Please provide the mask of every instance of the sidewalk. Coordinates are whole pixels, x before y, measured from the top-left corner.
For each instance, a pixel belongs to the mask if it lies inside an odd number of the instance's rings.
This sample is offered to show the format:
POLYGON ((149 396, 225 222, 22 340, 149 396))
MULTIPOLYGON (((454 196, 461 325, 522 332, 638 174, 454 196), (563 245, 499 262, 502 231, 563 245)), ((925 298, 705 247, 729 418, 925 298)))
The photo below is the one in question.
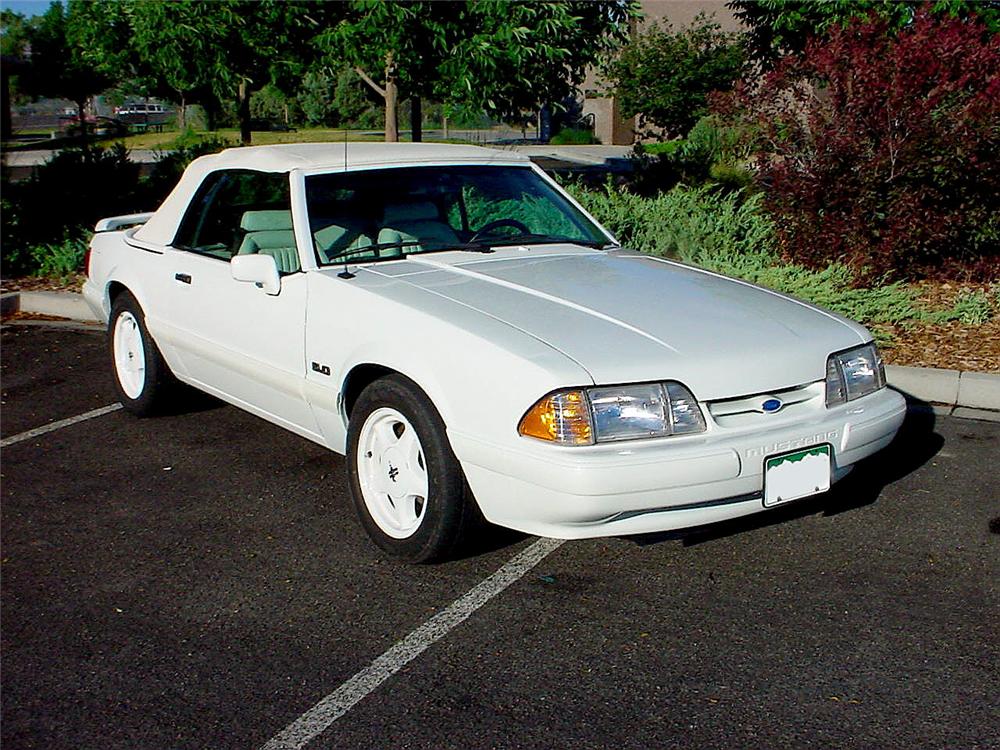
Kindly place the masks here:
MULTIPOLYGON (((888 384, 918 405, 930 406, 937 413, 959 417, 1000 422, 1000 375, 987 373, 888 365, 886 369, 888 384)), ((95 318, 80 294, 71 292, 13 292, 0 296, 0 310, 4 316, 20 312, 52 316, 75 321, 75 325, 99 330, 104 323, 95 318)), ((24 324, 49 325, 66 325, 57 321, 29 321, 24 324)))

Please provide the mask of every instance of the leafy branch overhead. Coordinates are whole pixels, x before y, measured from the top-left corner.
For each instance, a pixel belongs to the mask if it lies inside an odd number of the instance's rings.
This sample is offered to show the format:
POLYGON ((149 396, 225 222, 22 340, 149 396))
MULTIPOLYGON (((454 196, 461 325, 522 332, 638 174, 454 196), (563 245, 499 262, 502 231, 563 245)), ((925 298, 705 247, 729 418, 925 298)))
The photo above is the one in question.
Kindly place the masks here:
POLYGON ((500 118, 515 117, 544 103, 558 101, 581 81, 586 67, 627 36, 629 20, 637 13, 633 3, 624 1, 524 3, 506 3, 499 0, 383 3, 376 0, 356 0, 347 4, 345 18, 316 37, 317 46, 332 60, 347 60, 360 76, 386 103, 387 140, 397 140, 396 109, 399 98, 429 96, 456 108, 480 109, 500 118))
POLYGON ((993 33, 1000 33, 1000 2, 995 0, 853 0, 730 0, 727 5, 746 28, 746 45, 749 57, 766 68, 772 67, 783 54, 802 56, 810 40, 827 34, 846 25, 854 19, 864 19, 873 15, 879 18, 889 31, 899 31, 911 23, 918 9, 925 6, 932 14, 964 19, 974 14, 993 33))

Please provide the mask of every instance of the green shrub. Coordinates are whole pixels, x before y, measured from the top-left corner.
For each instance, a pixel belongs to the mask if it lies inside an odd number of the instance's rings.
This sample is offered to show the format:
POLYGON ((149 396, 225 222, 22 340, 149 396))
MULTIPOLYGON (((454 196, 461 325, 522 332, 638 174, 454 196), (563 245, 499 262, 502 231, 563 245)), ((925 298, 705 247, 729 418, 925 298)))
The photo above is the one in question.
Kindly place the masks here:
POLYGON ((81 227, 92 227, 100 217, 138 211, 144 208, 140 191, 139 166, 128 159, 127 149, 120 143, 106 149, 69 149, 58 152, 45 164, 37 168, 29 179, 19 182, 4 182, 4 215, 2 225, 2 250, 5 275, 18 275, 35 271, 32 248, 61 243, 68 233, 78 233, 81 227))
POLYGON ((759 196, 746 196, 738 192, 722 194, 709 187, 690 188, 680 185, 669 191, 652 197, 645 197, 620 190, 609 183, 601 191, 588 190, 578 185, 569 187, 581 203, 624 244, 641 252, 674 258, 709 267, 719 262, 767 264, 773 256, 773 226, 761 209, 759 196))
POLYGON ((550 144, 555 145, 584 145, 599 144, 600 142, 591 131, 585 129, 571 128, 564 128, 550 138, 550 144))
POLYGON ((728 190, 736 190, 747 187, 753 182, 753 175, 748 166, 755 141, 755 131, 746 125, 724 123, 718 116, 711 115, 702 118, 692 127, 685 138, 658 143, 637 145, 633 157, 634 164, 633 189, 644 194, 671 189, 679 183, 690 185, 718 185, 728 190))
POLYGON ((229 142, 208 138, 159 156, 148 177, 140 177, 139 165, 129 161, 127 149, 120 142, 106 149, 68 149, 57 153, 27 180, 11 183, 5 172, 2 193, 2 258, 4 275, 9 277, 39 273, 63 275, 67 271, 73 243, 83 241, 99 218, 155 209, 176 184, 182 171, 193 158, 229 146, 229 142))
POLYGON ((993 306, 997 304, 997 299, 991 304, 990 295, 984 292, 963 290, 957 296, 951 308, 945 310, 929 311, 924 311, 921 318, 927 322, 934 323, 944 323, 958 321, 964 325, 979 326, 991 320, 994 314, 993 306))
POLYGON ((682 139, 674 139, 674 140, 644 144, 636 144, 635 151, 641 154, 647 154, 653 156, 669 156, 675 153, 686 142, 682 139))
POLYGON ((88 243, 83 237, 84 232, 67 232, 61 242, 36 246, 30 249, 30 253, 34 267, 34 275, 43 277, 63 279, 81 271, 84 257, 88 243))
POLYGON ((988 322, 992 317, 993 313, 988 296, 983 292, 963 292, 956 298, 953 307, 961 324, 976 326, 988 322))

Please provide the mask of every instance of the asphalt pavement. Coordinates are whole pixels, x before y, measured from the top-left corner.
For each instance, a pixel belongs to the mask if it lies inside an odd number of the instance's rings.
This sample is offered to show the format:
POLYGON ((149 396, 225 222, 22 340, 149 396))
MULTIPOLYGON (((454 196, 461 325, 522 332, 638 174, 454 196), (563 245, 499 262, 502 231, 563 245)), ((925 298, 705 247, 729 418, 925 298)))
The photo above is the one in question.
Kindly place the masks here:
MULTIPOLYGON (((913 412, 894 446, 863 465, 829 494, 730 524, 681 533, 564 543, 370 691, 318 734, 308 748, 621 748, 688 747, 999 748, 1000 682, 1000 424, 913 412)), ((536 542, 530 537, 493 531, 461 560, 432 566, 404 567, 382 557, 352 517, 341 457, 233 408, 193 394, 170 416, 140 420, 118 410, 9 445, 3 449, 0 570, 3 748, 257 748, 264 744, 407 636, 536 542)), ((115 402, 102 334, 22 326, 2 327, 2 437, 6 439, 115 402)))

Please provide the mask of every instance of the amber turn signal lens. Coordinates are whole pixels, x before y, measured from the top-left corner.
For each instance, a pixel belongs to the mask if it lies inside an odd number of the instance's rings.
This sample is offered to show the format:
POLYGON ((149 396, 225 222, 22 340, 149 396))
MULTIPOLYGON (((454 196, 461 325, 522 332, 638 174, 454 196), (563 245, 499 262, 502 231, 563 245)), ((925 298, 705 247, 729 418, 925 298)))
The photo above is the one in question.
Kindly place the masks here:
POLYGON ((542 398, 523 416, 518 429, 520 434, 551 442, 573 445, 589 445, 593 443, 593 434, 590 415, 590 409, 585 393, 580 390, 555 392, 542 398))

